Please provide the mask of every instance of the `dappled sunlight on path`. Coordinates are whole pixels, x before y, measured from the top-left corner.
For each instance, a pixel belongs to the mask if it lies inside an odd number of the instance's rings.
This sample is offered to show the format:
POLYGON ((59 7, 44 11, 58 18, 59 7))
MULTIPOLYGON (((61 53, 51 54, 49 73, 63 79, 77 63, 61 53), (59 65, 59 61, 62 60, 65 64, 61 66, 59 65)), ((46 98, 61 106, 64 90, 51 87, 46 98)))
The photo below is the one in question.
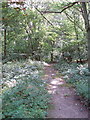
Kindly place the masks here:
POLYGON ((53 107, 52 108, 48 110, 48 114, 47 118, 88 118, 88 111, 80 102, 77 98, 76 92, 74 88, 70 87, 67 87, 67 83, 61 78, 63 77, 59 75, 58 71, 54 70, 53 65, 54 64, 47 64, 46 66, 45 64, 44 70, 45 68, 45 73, 44 78, 46 81, 47 85, 47 89, 49 93, 50 95, 51 93, 51 99, 50 103, 53 107))
POLYGON ((49 65, 45 65, 45 77, 44 75, 45 78, 43 79, 46 79, 48 84, 47 87, 49 93, 51 94, 55 94, 57 91, 58 86, 63 85, 65 82, 63 79, 58 77, 58 73, 59 75, 58 71, 56 71, 52 68, 52 64, 47 64, 49 65))
POLYGON ((49 83, 51 84, 48 84, 48 92, 54 94, 56 93, 58 85, 60 85, 64 84, 64 81, 63 80, 59 78, 54 78, 56 79, 51 79, 53 80, 49 83))

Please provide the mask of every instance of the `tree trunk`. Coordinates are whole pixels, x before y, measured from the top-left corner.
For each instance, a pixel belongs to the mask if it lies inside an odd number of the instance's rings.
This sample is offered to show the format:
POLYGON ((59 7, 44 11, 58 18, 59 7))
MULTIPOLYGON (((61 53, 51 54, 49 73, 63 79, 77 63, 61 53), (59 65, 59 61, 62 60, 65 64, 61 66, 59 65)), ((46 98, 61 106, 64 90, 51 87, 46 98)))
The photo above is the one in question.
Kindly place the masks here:
POLYGON ((88 69, 90 72, 90 27, 87 32, 88 44, 88 69))
POLYGON ((53 52, 51 52, 51 62, 53 62, 53 52))
POLYGON ((7 53, 7 48, 6 35, 6 27, 4 30, 4 57, 6 57, 7 53))
MULTIPOLYGON (((85 22, 85 26, 87 34, 88 46, 88 69, 90 72, 90 25, 89 20, 88 11, 86 6, 86 2, 83 2, 81 3, 82 7, 82 12, 83 10, 82 14, 85 22)), ((90 13, 89 12, 89 14, 90 14, 90 13)))

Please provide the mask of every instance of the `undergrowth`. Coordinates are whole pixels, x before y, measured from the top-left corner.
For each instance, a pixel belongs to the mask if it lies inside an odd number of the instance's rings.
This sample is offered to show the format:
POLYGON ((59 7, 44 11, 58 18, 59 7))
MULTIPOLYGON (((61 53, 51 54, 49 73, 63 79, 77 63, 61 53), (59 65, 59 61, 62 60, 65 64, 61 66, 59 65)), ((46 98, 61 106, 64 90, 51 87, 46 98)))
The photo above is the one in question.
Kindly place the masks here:
POLYGON ((36 62, 34 62, 30 60, 25 62, 25 61, 21 63, 22 62, 8 62, 8 63, 3 65, 3 72, 2 89, 2 93, 0 93, 2 97, 2 113, 3 113, 2 117, 5 118, 45 118, 46 114, 47 116, 48 102, 50 97, 46 89, 46 85, 45 81, 41 79, 40 75, 42 74, 43 63, 35 61, 36 62))
POLYGON ((83 97, 86 101, 90 100, 90 96, 89 98, 90 94, 88 88, 88 81, 90 78, 90 73, 87 68, 87 64, 81 65, 83 64, 71 63, 70 64, 63 61, 59 63, 54 65, 55 69, 59 70, 60 74, 62 75, 66 82, 71 84, 74 85, 75 89, 76 87, 77 94, 83 97))

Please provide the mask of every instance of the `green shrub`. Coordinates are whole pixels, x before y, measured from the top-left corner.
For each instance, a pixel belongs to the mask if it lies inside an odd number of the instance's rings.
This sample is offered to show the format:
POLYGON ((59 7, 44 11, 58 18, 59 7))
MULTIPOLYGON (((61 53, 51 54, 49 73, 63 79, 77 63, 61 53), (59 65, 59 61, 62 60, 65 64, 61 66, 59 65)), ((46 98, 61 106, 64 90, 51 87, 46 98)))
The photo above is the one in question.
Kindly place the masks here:
MULTIPOLYGON (((3 93, 3 118, 11 118, 9 117, 13 118, 15 117, 20 118, 18 117, 22 118, 26 116, 30 117, 30 119, 32 115, 33 119, 35 117, 45 117, 45 112, 48 107, 47 105, 49 96, 48 95, 47 91, 39 84, 40 85, 35 84, 29 85, 31 83, 27 82, 23 82, 12 88, 7 90, 7 91, 3 93), (36 113, 37 110, 37 114, 34 113, 34 109, 36 113)), ((39 79, 38 80, 39 82, 39 79)), ((34 81, 35 83, 35 80, 34 81)))
POLYGON ((90 73, 89 73, 87 68, 87 64, 82 65, 80 64, 74 63, 70 64, 62 62, 60 63, 55 65, 55 68, 58 69, 63 76, 63 80, 64 78, 66 82, 69 83, 73 84, 76 88, 78 94, 82 96, 86 99, 88 99, 89 94, 88 87, 88 81, 90 78, 90 73))
POLYGON ((84 97, 88 99, 88 83, 83 82, 85 83, 82 82, 84 81, 81 82, 80 80, 76 85, 76 87, 78 94, 83 96, 84 97))
POLYGON ((12 62, 10 63, 5 64, 7 65, 3 65, 3 69, 4 75, 6 74, 3 79, 3 86, 4 84, 2 91, 2 99, 3 103, 2 105, 3 109, 2 110, 3 114, 3 118, 43 118, 45 117, 47 112, 46 113, 48 106, 48 102, 50 97, 46 89, 46 84, 44 80, 42 80, 39 74, 39 71, 41 71, 41 67, 42 65, 40 62, 36 67, 36 62, 32 63, 28 62, 24 62, 20 63, 18 62, 12 63, 12 62), (14 73, 14 76, 11 75, 14 73))

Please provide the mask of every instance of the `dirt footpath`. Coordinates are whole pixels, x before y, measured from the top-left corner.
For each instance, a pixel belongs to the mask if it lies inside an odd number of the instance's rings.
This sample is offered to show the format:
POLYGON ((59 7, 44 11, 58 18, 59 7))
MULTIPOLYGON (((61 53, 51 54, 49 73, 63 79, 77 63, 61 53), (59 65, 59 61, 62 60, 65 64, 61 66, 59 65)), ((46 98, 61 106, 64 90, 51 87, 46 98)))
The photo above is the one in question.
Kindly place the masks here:
POLYGON ((52 97, 51 96, 51 100, 50 103, 52 107, 48 110, 48 114, 47 118, 88 118, 88 111, 80 101, 78 96, 76 94, 75 89, 70 86, 69 87, 67 83, 65 83, 65 82, 59 74, 58 71, 57 71, 53 69, 53 65, 51 64, 46 64, 44 70, 45 68, 45 74, 44 79, 46 79, 48 84, 47 88, 49 93, 50 93, 52 97))

